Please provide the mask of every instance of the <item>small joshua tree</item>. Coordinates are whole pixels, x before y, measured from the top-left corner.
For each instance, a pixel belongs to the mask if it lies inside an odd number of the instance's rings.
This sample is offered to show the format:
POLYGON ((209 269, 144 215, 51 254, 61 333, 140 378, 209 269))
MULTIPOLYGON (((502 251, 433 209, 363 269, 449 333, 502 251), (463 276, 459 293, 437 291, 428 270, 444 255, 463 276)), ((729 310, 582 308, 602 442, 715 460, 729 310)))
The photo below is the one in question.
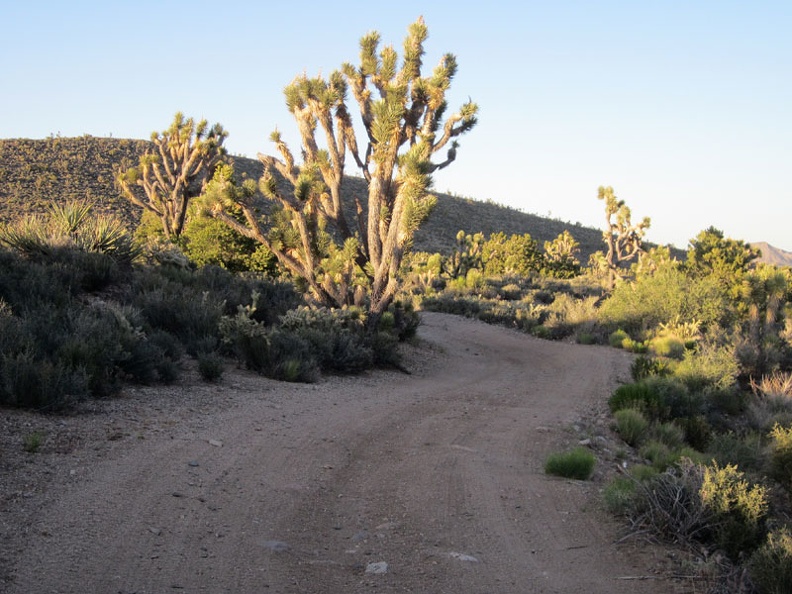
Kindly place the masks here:
POLYGON ((409 27, 400 68, 396 51, 390 45, 380 49, 380 35, 374 31, 361 38, 360 67, 347 63, 327 78, 299 76, 285 89, 287 107, 296 120, 300 136, 303 165, 297 165, 293 153, 276 130, 271 137, 281 157, 258 155, 266 169, 260 185, 263 194, 281 208, 278 222, 261 218, 250 200, 239 202, 247 220, 242 224, 227 215, 219 201, 211 212, 234 228, 264 244, 292 274, 305 280, 317 301, 337 308, 365 297, 373 324, 393 301, 399 284, 399 268, 417 230, 435 205, 435 199, 430 193, 432 172, 449 165, 456 158, 457 137, 473 128, 476 122, 477 105, 469 101, 448 117, 445 95, 458 66, 453 54, 445 54, 430 76, 421 76, 423 47, 429 31, 421 18, 409 27), (342 204, 342 187, 347 156, 351 157, 368 184, 366 202, 357 197, 354 224, 350 224, 342 204), (353 127, 347 96, 350 89, 360 113, 364 134, 362 145, 353 127), (433 163, 432 157, 446 148, 444 160, 433 163))
POLYGON ((623 200, 618 200, 612 187, 599 186, 598 191, 598 199, 605 201, 606 227, 603 233, 603 239, 607 247, 607 251, 604 255, 600 252, 594 255, 595 260, 599 261, 607 269, 609 287, 612 288, 617 277, 622 264, 634 259, 643 251, 642 243, 645 232, 650 226, 650 218, 646 217, 639 223, 633 224, 631 220, 631 211, 623 200))
POLYGON ((140 158, 139 165, 117 173, 116 180, 125 197, 134 204, 155 214, 162 222, 164 233, 168 239, 178 238, 183 230, 190 200, 201 195, 216 166, 226 154, 222 146, 227 134, 219 124, 209 127, 205 119, 197 123, 191 118, 185 119, 182 113, 177 113, 170 127, 161 133, 153 132, 151 139, 154 147, 140 158))

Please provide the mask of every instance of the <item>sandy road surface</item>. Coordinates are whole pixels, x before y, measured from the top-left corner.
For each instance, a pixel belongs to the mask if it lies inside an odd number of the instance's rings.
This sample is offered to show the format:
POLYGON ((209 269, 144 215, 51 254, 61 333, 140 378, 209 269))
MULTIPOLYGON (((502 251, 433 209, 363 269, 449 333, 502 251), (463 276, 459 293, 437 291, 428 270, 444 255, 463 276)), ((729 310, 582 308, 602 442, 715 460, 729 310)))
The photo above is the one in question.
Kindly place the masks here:
MULTIPOLYGON (((181 387, 184 403, 174 394, 157 404, 156 388, 141 388, 106 411, 51 423, 47 438, 59 444, 58 431, 75 432, 74 423, 92 423, 93 436, 75 437, 75 447, 28 455, 47 468, 47 485, 5 495, 2 510, 4 532, 7 568, 1 586, 11 593, 345 593, 372 592, 467 593, 650 593, 671 591, 668 581, 620 579, 652 573, 653 559, 613 545, 617 527, 596 505, 597 485, 547 477, 541 469, 546 455, 579 439, 568 427, 602 404, 619 379, 628 377, 629 361, 621 351, 542 341, 504 329, 441 314, 426 314, 419 333, 425 344, 411 355, 414 373, 376 372, 360 378, 329 378, 314 386, 281 384, 239 371, 229 372, 218 387, 193 382, 181 387)), ((16 481, 25 464, 8 472, 16 481)))

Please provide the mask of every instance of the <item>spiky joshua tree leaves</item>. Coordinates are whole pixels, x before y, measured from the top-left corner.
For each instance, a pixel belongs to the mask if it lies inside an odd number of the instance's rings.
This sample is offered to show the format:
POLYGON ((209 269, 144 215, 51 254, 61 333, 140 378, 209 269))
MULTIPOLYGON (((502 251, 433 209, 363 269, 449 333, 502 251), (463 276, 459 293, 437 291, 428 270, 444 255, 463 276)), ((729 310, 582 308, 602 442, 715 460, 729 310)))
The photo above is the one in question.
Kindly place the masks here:
MULTIPOLYGON (((366 297, 371 320, 379 317, 393 300, 399 285, 398 271, 405 253, 409 251, 416 231, 428 216, 437 200, 430 193, 432 173, 454 162, 458 145, 455 139, 475 126, 478 107, 470 100, 448 117, 445 96, 458 67, 453 54, 444 55, 429 77, 421 74, 427 28, 421 17, 409 27, 400 67, 397 53, 391 45, 380 49, 380 35, 373 31, 360 40, 360 65, 345 64, 327 78, 300 76, 285 88, 286 105, 298 124, 303 164, 297 164, 293 153, 276 130, 271 137, 280 156, 258 155, 266 170, 260 184, 263 194, 279 206, 283 217, 278 225, 261 218, 250 201, 240 203, 246 217, 245 233, 265 244, 286 268, 306 281, 314 297, 327 306, 344 306, 366 297), (367 183, 367 198, 356 197, 356 214, 345 213, 342 202, 342 188, 348 156, 352 159, 367 183), (349 90, 362 119, 362 139, 358 138, 347 101, 349 90), (432 159, 442 150, 445 154, 436 162, 432 159)), ((218 202, 212 214, 233 225, 218 202)))
POLYGON ((210 127, 205 119, 196 123, 193 118, 185 118, 182 113, 177 113, 169 128, 161 133, 152 132, 153 149, 141 157, 138 166, 117 172, 115 180, 126 198, 135 205, 153 212, 162 222, 164 233, 170 239, 177 239, 183 230, 189 202, 202 193, 216 166, 226 154, 222 145, 228 133, 218 124, 210 127))
POLYGON ((623 264, 632 260, 643 252, 642 242, 646 231, 650 226, 650 218, 646 217, 639 223, 633 224, 631 220, 631 211, 624 201, 618 199, 612 187, 599 186, 598 191, 598 199, 605 201, 606 226, 603 232, 603 240, 607 247, 607 253, 598 252, 591 257, 599 262, 601 266, 607 270, 609 287, 613 288, 616 278, 620 277, 619 270, 623 264))

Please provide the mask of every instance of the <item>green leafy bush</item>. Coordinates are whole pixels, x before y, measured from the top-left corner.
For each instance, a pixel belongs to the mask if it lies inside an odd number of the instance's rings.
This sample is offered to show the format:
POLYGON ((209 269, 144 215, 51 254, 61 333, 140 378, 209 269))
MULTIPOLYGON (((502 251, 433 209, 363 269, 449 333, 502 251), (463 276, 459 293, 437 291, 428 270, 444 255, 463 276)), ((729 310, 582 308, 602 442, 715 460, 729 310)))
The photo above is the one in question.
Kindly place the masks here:
POLYGON ((612 413, 628 408, 639 410, 650 420, 662 420, 668 418, 669 408, 658 391, 652 385, 645 382, 626 384, 618 387, 608 401, 609 407, 612 413))
POLYGON ((628 444, 632 446, 636 446, 645 438, 647 430, 649 426, 649 422, 639 410, 628 408, 617 410, 614 414, 617 431, 622 439, 628 444))
POLYGON ((546 460, 544 469, 546 473, 567 478, 582 480, 587 480, 593 472, 596 460, 594 455, 589 451, 580 447, 567 452, 551 454, 546 460))

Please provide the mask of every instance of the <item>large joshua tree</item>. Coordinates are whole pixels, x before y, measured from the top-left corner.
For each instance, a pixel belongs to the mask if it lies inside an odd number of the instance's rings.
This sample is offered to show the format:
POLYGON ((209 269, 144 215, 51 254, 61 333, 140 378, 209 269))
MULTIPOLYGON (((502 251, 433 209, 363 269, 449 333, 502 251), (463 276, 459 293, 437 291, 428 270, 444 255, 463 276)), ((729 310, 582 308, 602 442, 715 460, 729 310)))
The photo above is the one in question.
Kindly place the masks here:
POLYGON ((216 166, 225 154, 222 144, 228 135, 218 123, 210 127, 205 119, 197 123, 191 118, 185 118, 182 113, 177 113, 169 128, 161 133, 153 132, 151 138, 154 147, 140 158, 139 165, 117 173, 116 180, 124 195, 132 203, 155 214, 162 222, 164 233, 169 239, 178 238, 183 230, 189 201, 202 193, 216 166))
POLYGON ((446 53, 428 77, 421 74, 427 28, 421 17, 410 26, 404 44, 401 66, 393 46, 380 47, 380 35, 373 31, 360 40, 360 65, 345 64, 327 78, 300 76, 285 88, 286 105, 297 122, 303 163, 298 166, 293 153, 276 130, 271 137, 280 156, 258 155, 266 170, 260 182, 262 193, 280 207, 277 222, 260 218, 249 194, 233 193, 245 216, 244 224, 226 214, 221 199, 212 206, 212 214, 244 234, 263 243, 291 273, 305 280, 315 298, 325 305, 340 307, 360 299, 365 294, 371 321, 378 319, 394 299, 399 283, 399 270, 404 254, 410 249, 416 229, 424 222, 437 200, 430 193, 432 173, 453 163, 458 145, 455 139, 475 126, 477 105, 469 101, 448 117, 445 96, 458 67, 455 56, 446 53), (356 197, 356 213, 348 221, 341 194, 348 155, 367 181, 367 200, 356 197), (347 98, 349 89, 361 115, 363 137, 361 142, 353 125, 347 98), (432 158, 443 149, 446 153, 438 163, 432 158))
POLYGON ((598 199, 603 200, 605 204, 606 226, 603 232, 603 240, 607 247, 607 251, 604 255, 600 252, 594 255, 595 259, 599 259, 603 267, 607 269, 609 285, 612 289, 616 279, 620 276, 619 272, 622 265, 638 257, 643 251, 643 238, 651 223, 650 218, 645 216, 640 223, 632 223, 630 209, 623 200, 618 199, 612 187, 599 186, 598 191, 598 199))

